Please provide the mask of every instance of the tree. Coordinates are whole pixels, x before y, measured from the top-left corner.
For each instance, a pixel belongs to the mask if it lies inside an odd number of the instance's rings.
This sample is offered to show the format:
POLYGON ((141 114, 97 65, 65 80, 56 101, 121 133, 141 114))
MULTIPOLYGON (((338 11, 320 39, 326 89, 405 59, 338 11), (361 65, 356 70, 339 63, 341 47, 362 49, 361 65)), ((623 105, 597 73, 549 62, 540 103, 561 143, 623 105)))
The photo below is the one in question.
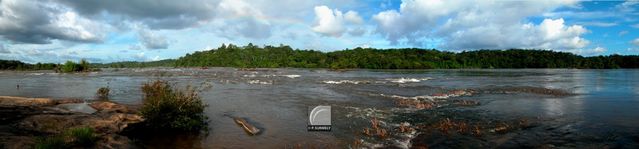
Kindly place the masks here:
POLYGON ((81 59, 80 63, 80 67, 79 70, 82 71, 88 71, 90 69, 90 65, 89 64, 85 59, 81 59))

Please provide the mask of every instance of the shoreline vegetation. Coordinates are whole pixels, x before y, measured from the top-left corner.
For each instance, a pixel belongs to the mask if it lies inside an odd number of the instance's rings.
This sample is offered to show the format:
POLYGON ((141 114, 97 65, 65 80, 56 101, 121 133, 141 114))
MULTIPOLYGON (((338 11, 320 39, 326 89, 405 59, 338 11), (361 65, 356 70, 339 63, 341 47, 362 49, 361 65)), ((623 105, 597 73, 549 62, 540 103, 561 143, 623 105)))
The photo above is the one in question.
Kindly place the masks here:
MULTIPOLYGON (((166 81, 159 80, 143 84, 142 88, 144 95, 142 105, 126 105, 101 99, 99 96, 97 100, 67 99, 35 98, 7 96, 0 96, 0 148, 35 148, 39 149, 58 148, 136 148, 139 144, 135 142, 151 136, 169 134, 199 135, 203 132, 208 134, 208 117, 203 113, 206 106, 202 101, 194 88, 180 89, 172 86, 166 81)), ((108 98, 109 88, 99 88, 98 94, 108 98)))
POLYGON ((248 68, 310 68, 351 69, 357 68, 370 69, 471 69, 475 68, 488 69, 513 68, 559 68, 600 69, 639 68, 639 55, 616 55, 584 57, 570 53, 546 50, 524 49, 462 51, 457 53, 432 49, 409 48, 395 49, 355 48, 329 52, 324 52, 313 50, 304 50, 294 49, 286 45, 260 47, 249 43, 247 46, 223 45, 215 49, 190 53, 177 59, 170 59, 146 62, 138 62, 130 61, 107 63, 89 63, 83 60, 78 63, 68 61, 64 64, 42 63, 30 64, 14 60, 0 60, 0 70, 61 70, 58 72, 85 72, 91 70, 90 68, 130 68, 153 67, 225 67, 248 68))
POLYGON ((93 68, 89 62, 85 59, 81 59, 78 63, 71 61, 67 61, 63 64, 47 63, 42 63, 30 64, 15 60, 0 60, 0 70, 18 70, 22 71, 39 70, 53 70, 56 72, 67 73, 78 72, 82 72, 99 71, 99 69, 93 68))

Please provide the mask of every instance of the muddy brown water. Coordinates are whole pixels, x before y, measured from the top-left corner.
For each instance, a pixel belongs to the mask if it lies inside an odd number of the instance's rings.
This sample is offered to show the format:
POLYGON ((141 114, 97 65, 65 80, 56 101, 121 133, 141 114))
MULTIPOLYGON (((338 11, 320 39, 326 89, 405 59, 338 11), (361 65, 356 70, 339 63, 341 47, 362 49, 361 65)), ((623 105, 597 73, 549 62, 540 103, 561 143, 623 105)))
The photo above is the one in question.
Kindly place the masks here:
MULTIPOLYGON (((99 87, 107 86, 111 88, 110 100, 126 104, 139 104, 141 100, 140 84, 159 78, 175 82, 177 86, 193 85, 202 87, 201 97, 209 106, 205 111, 210 119, 210 131, 207 136, 189 137, 162 137, 141 141, 143 146, 152 147, 199 148, 278 148, 298 146, 327 146, 335 148, 344 148, 363 137, 361 129, 368 126, 370 117, 378 117, 390 124, 409 120, 403 116, 433 111, 406 110, 395 105, 393 97, 402 97, 406 98, 444 93, 454 90, 473 90, 473 95, 447 98, 443 100, 476 100, 480 105, 472 106, 445 107, 440 111, 472 111, 477 119, 504 119, 535 118, 543 121, 529 129, 513 131, 506 134, 497 134, 484 136, 478 146, 497 147, 538 147, 542 145, 565 147, 614 147, 627 148, 636 147, 639 135, 639 70, 516 69, 478 70, 356 70, 338 72, 321 69, 273 69, 239 70, 232 68, 210 68, 205 70, 181 68, 145 68, 141 69, 106 69, 100 72, 73 74, 59 74, 47 71, 28 72, 14 71, 0 71, 0 95, 33 97, 96 99, 95 94, 99 87), (317 105, 332 105, 332 132, 307 132, 308 108, 317 105), (243 117, 263 131, 259 135, 249 136, 233 121, 232 117, 243 117), (539 138, 552 139, 556 141, 545 141, 539 138)), ((464 143, 466 139, 426 140, 422 141, 434 148, 458 147, 454 143, 464 143)), ((387 144, 394 141, 367 140, 370 145, 387 144)), ((462 117, 451 112, 448 117, 462 117)))

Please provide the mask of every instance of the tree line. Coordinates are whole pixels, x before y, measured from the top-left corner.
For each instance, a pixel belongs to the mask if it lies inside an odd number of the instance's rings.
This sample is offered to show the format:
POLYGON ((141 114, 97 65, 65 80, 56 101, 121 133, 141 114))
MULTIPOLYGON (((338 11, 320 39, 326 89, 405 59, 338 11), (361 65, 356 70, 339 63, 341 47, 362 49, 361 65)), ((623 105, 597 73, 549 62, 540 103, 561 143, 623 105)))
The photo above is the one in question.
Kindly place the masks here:
POLYGON ((312 50, 305 50, 293 49, 287 45, 258 47, 251 44, 242 47, 230 44, 212 50, 195 52, 181 57, 175 61, 174 66, 179 67, 252 67, 269 68, 284 67, 307 68, 324 68, 339 69, 354 68, 377 69, 447 69, 470 68, 570 68, 593 69, 639 68, 639 56, 635 55, 629 56, 616 55, 585 57, 565 52, 558 52, 547 50, 513 49, 503 50, 485 50, 465 51, 457 53, 432 49, 405 48, 399 49, 356 48, 330 52, 323 52, 312 50))
POLYGON ((14 60, 0 60, 0 70, 52 70, 58 67, 59 65, 60 64, 48 63, 39 63, 33 64, 25 63, 20 61, 14 60))
POLYGON ((88 61, 87 61, 83 59, 77 63, 72 61, 68 61, 63 64, 47 63, 42 63, 30 64, 15 60, 0 60, 0 70, 54 70, 57 72, 83 72, 90 71, 91 67, 88 61))
POLYGON ((394 49, 357 48, 328 52, 324 52, 313 50, 304 50, 294 49, 287 45, 271 46, 270 45, 261 47, 250 44, 244 46, 230 45, 223 45, 218 48, 205 51, 199 51, 187 54, 177 59, 171 59, 147 62, 137 62, 131 61, 108 63, 94 63, 90 64, 84 60, 77 63, 70 61, 64 64, 43 63, 31 64, 13 60, 0 60, 0 69, 9 70, 57 70, 63 72, 88 71, 90 67, 94 68, 169 67, 227 67, 250 68, 277 68, 281 67, 346 69, 351 68, 378 69, 448 69, 471 68, 568 68, 593 69, 639 68, 639 55, 614 55, 585 57, 571 53, 546 50, 522 49, 494 50, 479 50, 458 52, 440 51, 433 49, 408 48, 394 49))

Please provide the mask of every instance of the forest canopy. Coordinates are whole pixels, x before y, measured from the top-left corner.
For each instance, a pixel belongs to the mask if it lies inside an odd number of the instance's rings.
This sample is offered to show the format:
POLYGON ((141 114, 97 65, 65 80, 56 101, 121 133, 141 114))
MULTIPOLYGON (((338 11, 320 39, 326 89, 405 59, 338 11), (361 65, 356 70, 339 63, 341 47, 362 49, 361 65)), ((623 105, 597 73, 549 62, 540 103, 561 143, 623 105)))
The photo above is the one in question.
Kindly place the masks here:
POLYGON ((357 48, 330 52, 323 52, 312 50, 295 50, 286 45, 257 47, 251 44, 242 47, 230 44, 222 46, 216 49, 195 52, 179 58, 175 62, 175 67, 256 67, 269 68, 284 67, 307 68, 328 68, 335 69, 354 68, 377 69, 436 69, 479 68, 585 68, 600 69, 623 68, 639 68, 639 56, 624 56, 618 55, 585 57, 565 52, 558 52, 547 50, 515 49, 501 50, 485 50, 465 51, 457 53, 430 49, 407 48, 395 49, 357 48))
MULTIPOLYGON (((304 50, 294 49, 286 45, 258 47, 252 44, 241 46, 230 44, 223 45, 218 48, 205 51, 199 51, 187 54, 177 59, 171 59, 147 62, 136 62, 130 61, 101 64, 96 62, 89 65, 97 68, 158 67, 227 67, 250 68, 277 68, 281 67, 304 68, 319 68, 342 69, 356 68, 373 69, 447 69, 470 68, 568 68, 591 69, 639 68, 639 55, 614 55, 585 57, 565 52, 559 52, 548 50, 522 49, 492 50, 480 50, 456 52, 442 51, 431 49, 408 48, 394 49, 357 48, 328 52, 324 52, 313 50, 304 50)), ((30 70, 55 69, 66 65, 46 63, 29 64, 13 60, 0 60, 0 69, 11 70, 30 70)))

